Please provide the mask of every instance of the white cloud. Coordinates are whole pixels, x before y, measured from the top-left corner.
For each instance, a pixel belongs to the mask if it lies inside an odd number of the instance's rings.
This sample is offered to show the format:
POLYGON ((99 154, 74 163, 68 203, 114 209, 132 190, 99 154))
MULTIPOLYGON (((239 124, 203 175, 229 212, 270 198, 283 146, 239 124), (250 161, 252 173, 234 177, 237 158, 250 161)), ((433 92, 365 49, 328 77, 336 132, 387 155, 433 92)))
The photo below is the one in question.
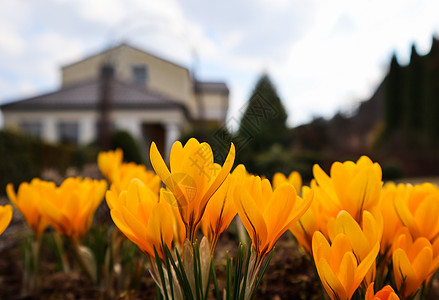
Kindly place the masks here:
POLYGON ((411 43, 416 42, 418 51, 423 54, 429 51, 432 36, 439 28, 439 2, 432 0, 371 1, 327 0, 225 1, 209 2, 194 0, 177 1, 173 0, 102 0, 90 1, 42 0, 37 3, 24 0, 8 0, 0 2, 0 81, 8 84, 1 84, 0 99, 32 91, 38 91, 57 88, 59 66, 100 50, 109 45, 125 40, 164 57, 191 67, 194 59, 194 49, 198 57, 197 75, 210 79, 225 79, 231 88, 231 116, 239 116, 239 110, 246 102, 260 72, 268 70, 290 114, 290 124, 299 124, 318 114, 329 116, 337 109, 352 105, 370 96, 382 78, 393 51, 397 52, 400 62, 405 63, 409 60, 411 43))

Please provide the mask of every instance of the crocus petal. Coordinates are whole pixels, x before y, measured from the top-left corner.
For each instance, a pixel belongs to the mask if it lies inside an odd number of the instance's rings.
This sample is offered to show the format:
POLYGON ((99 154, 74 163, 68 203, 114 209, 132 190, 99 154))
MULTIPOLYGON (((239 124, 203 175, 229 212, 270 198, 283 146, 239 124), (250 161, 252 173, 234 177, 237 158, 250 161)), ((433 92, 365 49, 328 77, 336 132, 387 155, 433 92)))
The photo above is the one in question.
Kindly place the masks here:
POLYGON ((345 290, 342 284, 330 266, 326 259, 322 258, 317 263, 316 267, 320 278, 326 291, 332 300, 347 300, 348 298, 345 290))
POLYGON ((2 234, 5 230, 9 224, 12 218, 13 210, 11 205, 6 205, 4 206, 0 206, 0 234, 2 234))
POLYGON ((235 203, 240 217, 245 227, 252 238, 254 245, 258 250, 263 250, 259 247, 264 247, 267 240, 267 227, 263 217, 250 194, 245 190, 235 189, 235 203))
POLYGON ((269 200, 268 198, 268 203, 263 213, 263 217, 267 222, 267 230, 270 241, 272 236, 274 239, 283 229, 288 221, 289 217, 293 213, 293 209, 296 201, 296 192, 293 186, 289 184, 283 184, 275 190, 273 194, 269 200))
POLYGON ((413 217, 420 231, 425 234, 428 239, 432 239, 436 233, 435 230, 437 226, 438 222, 439 208, 439 201, 433 196, 428 196, 420 203, 413 217))
POLYGON ((347 294, 348 298, 351 298, 353 294, 357 288, 354 284, 355 274, 357 267, 357 261, 355 257, 352 252, 346 252, 344 255, 339 267, 338 278, 342 284, 347 294))
POLYGON ((166 202, 158 202, 152 209, 148 222, 146 234, 147 239, 151 241, 152 244, 156 246, 157 251, 161 251, 159 253, 163 259, 164 255, 163 251, 166 244, 170 249, 172 241, 174 229, 172 219, 172 211, 170 211, 169 206, 166 202))
POLYGON ((380 247, 380 243, 378 242, 377 242, 366 257, 365 258, 361 260, 360 264, 358 265, 355 282, 354 285, 360 286, 359 285, 369 271, 376 260, 376 258, 379 252, 380 247))
POLYGON ((393 270, 397 289, 400 289, 404 282, 405 288, 405 292, 410 294, 412 291, 417 289, 416 285, 417 283, 417 279, 409 259, 406 254, 404 250, 397 248, 393 253, 393 270))
MULTIPOLYGON (((156 143, 152 142, 150 150, 150 157, 151 163, 154 169, 157 174, 166 185, 174 194, 180 206, 188 206, 188 200, 179 186, 178 183, 180 181, 175 175, 171 175, 162 157, 157 148, 156 143)), ((177 174, 177 176, 181 176, 181 174, 177 174)))
POLYGON ((408 227, 412 235, 416 238, 421 236, 421 234, 419 228, 414 219, 410 211, 406 202, 401 201, 397 201, 395 197, 394 203, 394 207, 397 214, 403 224, 407 227, 408 227))
POLYGON ((215 178, 201 200, 200 207, 204 207, 208 203, 207 202, 216 191, 219 187, 224 181, 229 174, 232 167, 234 163, 235 157, 235 148, 233 143, 232 142, 229 152, 223 165, 219 173, 215 178))

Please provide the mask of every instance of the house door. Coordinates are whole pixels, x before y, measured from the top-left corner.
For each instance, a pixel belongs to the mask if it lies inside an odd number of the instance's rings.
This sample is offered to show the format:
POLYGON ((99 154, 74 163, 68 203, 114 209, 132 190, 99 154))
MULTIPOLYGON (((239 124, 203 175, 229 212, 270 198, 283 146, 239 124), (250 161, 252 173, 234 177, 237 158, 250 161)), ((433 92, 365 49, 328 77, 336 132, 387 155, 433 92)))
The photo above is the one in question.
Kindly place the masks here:
POLYGON ((142 129, 143 139, 145 142, 147 151, 147 167, 151 167, 150 163, 149 154, 150 147, 153 140, 156 144, 158 149, 162 155, 163 157, 165 154, 165 131, 164 127, 160 124, 143 123, 142 125, 142 129))

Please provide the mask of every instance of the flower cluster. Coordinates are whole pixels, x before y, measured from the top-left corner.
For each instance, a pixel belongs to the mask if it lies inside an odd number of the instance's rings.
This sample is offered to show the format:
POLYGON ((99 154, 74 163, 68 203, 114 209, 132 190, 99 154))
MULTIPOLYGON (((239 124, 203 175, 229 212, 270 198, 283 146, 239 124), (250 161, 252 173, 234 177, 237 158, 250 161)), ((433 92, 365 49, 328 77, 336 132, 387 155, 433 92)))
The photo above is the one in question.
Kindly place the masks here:
MULTIPOLYGON (((110 184, 108 191, 106 181, 76 178, 67 178, 60 186, 38 179, 20 185, 16 193, 11 183, 6 188, 10 200, 24 217, 38 240, 49 225, 77 245, 82 241, 90 226, 94 213, 105 195, 112 220, 122 234, 138 246, 151 263, 151 274, 157 285, 159 293, 166 299, 206 299, 210 277, 215 279, 216 297, 220 298, 215 274, 214 255, 220 236, 238 215, 251 240, 251 247, 246 255, 242 244, 238 251, 237 264, 232 275, 232 260, 227 261, 225 298, 250 299, 254 296, 277 241, 286 231, 290 231, 304 251, 311 257, 324 289, 331 299, 408 299, 427 289, 439 266, 439 188, 431 183, 418 185, 383 183, 381 166, 364 155, 356 161, 334 162, 328 175, 318 164, 313 167, 313 178, 309 185, 304 185, 300 173, 293 171, 288 177, 277 172, 271 180, 247 173, 244 165, 235 166, 235 149, 233 143, 223 164, 216 164, 211 146, 192 138, 185 144, 175 142, 168 157, 162 158, 155 143, 151 144, 150 159, 154 172, 143 165, 123 162, 122 150, 101 152, 98 157, 99 168, 110 184)), ((0 207, 0 234, 5 229, 12 216, 12 207, 0 207)), ((96 278, 96 269, 88 270, 91 278, 96 278)), ((87 271, 87 260, 82 259, 82 264, 87 271)), ((118 253, 120 249, 112 248, 111 253, 118 253)), ((79 246, 78 253, 85 250, 79 246)))

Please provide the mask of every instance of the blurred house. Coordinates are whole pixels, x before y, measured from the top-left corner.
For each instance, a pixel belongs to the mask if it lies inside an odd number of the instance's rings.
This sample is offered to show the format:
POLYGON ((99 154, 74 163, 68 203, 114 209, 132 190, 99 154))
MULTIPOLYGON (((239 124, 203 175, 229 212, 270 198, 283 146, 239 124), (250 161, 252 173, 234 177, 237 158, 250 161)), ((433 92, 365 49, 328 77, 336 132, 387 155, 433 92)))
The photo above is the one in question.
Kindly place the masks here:
POLYGON ((54 92, 16 101, 1 106, 4 117, 5 128, 18 128, 30 134, 51 142, 67 142, 77 144, 86 144, 96 140, 99 130, 99 120, 106 117, 110 128, 126 130, 145 145, 149 145, 153 139, 162 151, 169 152, 170 147, 184 129, 193 124, 199 124, 199 120, 203 120, 203 124, 220 124, 224 122, 228 108, 229 92, 227 85, 223 82, 209 82, 195 81, 190 71, 186 68, 126 44, 122 44, 61 68, 62 78, 62 87, 54 92), (106 69, 106 73, 101 72, 106 69))

